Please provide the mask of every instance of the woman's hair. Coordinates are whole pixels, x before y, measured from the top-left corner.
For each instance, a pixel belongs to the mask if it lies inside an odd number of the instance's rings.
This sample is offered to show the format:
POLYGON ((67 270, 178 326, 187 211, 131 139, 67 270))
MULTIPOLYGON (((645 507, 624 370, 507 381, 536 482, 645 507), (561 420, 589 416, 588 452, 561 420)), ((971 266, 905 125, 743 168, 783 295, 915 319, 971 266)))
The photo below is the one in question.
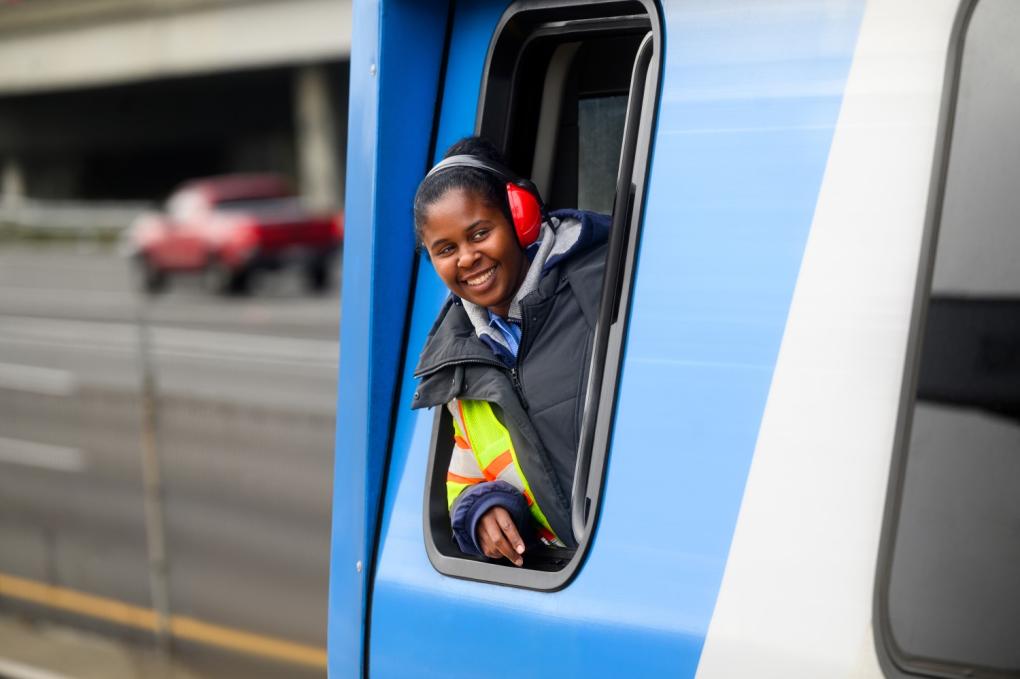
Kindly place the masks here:
MULTIPOLYGON (((489 206, 502 212, 512 226, 512 221, 505 184, 497 177, 490 173, 480 169, 468 167, 454 167, 442 171, 423 180, 417 190, 413 203, 416 241, 421 245, 422 239, 422 231, 429 208, 451 190, 460 189, 473 192, 489 206)), ((505 166, 506 162, 496 147, 483 137, 465 137, 456 142, 445 152, 444 159, 456 155, 471 155, 490 162, 505 166)))

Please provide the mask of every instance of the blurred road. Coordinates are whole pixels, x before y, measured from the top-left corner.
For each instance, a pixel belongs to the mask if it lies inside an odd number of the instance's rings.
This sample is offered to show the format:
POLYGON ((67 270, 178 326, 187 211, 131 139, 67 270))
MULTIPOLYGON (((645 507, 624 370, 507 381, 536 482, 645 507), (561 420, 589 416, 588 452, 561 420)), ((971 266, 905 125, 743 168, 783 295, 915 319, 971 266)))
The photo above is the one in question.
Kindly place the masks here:
MULTIPOLYGON (((141 454, 141 316, 146 317, 158 395, 158 443, 163 475, 172 614, 323 649, 325 636, 339 297, 336 292, 318 298, 304 295, 296 278, 280 275, 268 278, 253 297, 234 299, 211 296, 191 280, 175 280, 169 293, 145 300, 135 293, 128 265, 112 252, 8 246, 0 250, 0 574, 87 593, 146 608, 151 608, 142 499, 141 454)), ((0 596, 0 608, 16 605, 0 596)))

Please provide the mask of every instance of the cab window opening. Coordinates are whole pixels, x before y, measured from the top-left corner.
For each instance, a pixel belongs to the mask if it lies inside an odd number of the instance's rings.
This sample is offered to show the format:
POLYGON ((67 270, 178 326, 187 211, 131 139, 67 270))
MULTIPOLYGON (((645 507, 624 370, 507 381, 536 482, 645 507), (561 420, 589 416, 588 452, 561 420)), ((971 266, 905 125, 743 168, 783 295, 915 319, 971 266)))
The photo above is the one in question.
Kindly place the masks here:
MULTIPOLYGON (((518 50, 516 58, 500 53, 500 34, 495 39, 480 105, 478 130, 504 151, 509 165, 535 182, 550 208, 568 207, 610 214, 625 236, 633 208, 632 167, 647 162, 647 147, 634 154, 639 120, 647 126, 653 106, 642 112, 646 80, 656 83, 657 66, 646 56, 635 76, 635 61, 644 40, 650 56, 654 23, 646 16, 635 16, 634 9, 645 9, 640 3, 602 3, 604 8, 628 10, 623 15, 550 22, 554 15, 539 10, 543 22, 531 17, 531 32, 506 51, 518 50), (627 116, 633 117, 630 142, 624 137, 627 116), (621 177, 625 177, 624 201, 617 205, 621 177), (633 96, 632 78, 639 80, 637 97, 633 96), (622 152, 629 143, 630 154, 622 152)), ((434 566, 445 574, 551 591, 566 585, 579 564, 578 558, 588 542, 582 538, 579 550, 546 546, 528 551, 522 570, 462 553, 452 538, 445 486, 454 432, 454 421, 447 409, 437 406, 430 449, 424 511, 426 549, 434 566)), ((621 328, 614 328, 616 339, 608 339, 620 299, 619 280, 601 303, 603 321, 602 360, 588 361, 589 371, 599 379, 589 379, 589 391, 582 403, 590 415, 588 445, 602 448, 584 460, 583 475, 574 475, 584 501, 580 520, 583 525, 600 490, 607 428, 618 365, 621 328), (596 414, 601 424, 596 434, 596 414)), ((624 252, 633 253, 633 243, 620 242, 607 258, 619 260, 615 277, 624 278, 624 252)), ((643 169, 633 181, 643 181, 643 169)), ((514 16, 501 25, 513 24, 514 16)))

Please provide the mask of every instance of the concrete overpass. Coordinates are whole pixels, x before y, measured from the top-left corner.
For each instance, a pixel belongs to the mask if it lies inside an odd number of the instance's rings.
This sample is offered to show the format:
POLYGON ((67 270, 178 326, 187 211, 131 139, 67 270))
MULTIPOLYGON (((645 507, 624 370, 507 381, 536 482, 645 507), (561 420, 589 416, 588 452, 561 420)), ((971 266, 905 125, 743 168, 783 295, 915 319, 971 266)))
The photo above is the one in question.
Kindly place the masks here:
POLYGON ((277 170, 293 175, 313 202, 336 206, 342 202, 343 141, 346 127, 346 72, 351 36, 351 0, 0 0, 0 199, 7 205, 23 197, 61 199, 155 198, 189 175, 238 170, 277 170))

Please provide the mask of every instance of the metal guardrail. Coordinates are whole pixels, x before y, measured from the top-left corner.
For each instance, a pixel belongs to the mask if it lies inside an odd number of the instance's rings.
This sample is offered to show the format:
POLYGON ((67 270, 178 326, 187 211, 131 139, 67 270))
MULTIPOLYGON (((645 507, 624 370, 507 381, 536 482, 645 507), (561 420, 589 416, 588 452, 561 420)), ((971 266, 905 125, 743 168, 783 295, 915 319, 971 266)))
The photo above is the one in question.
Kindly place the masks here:
POLYGON ((0 230, 26 236, 53 237, 87 239, 115 235, 127 228, 140 214, 156 209, 154 204, 141 201, 74 201, 23 199, 13 203, 0 201, 0 230))

